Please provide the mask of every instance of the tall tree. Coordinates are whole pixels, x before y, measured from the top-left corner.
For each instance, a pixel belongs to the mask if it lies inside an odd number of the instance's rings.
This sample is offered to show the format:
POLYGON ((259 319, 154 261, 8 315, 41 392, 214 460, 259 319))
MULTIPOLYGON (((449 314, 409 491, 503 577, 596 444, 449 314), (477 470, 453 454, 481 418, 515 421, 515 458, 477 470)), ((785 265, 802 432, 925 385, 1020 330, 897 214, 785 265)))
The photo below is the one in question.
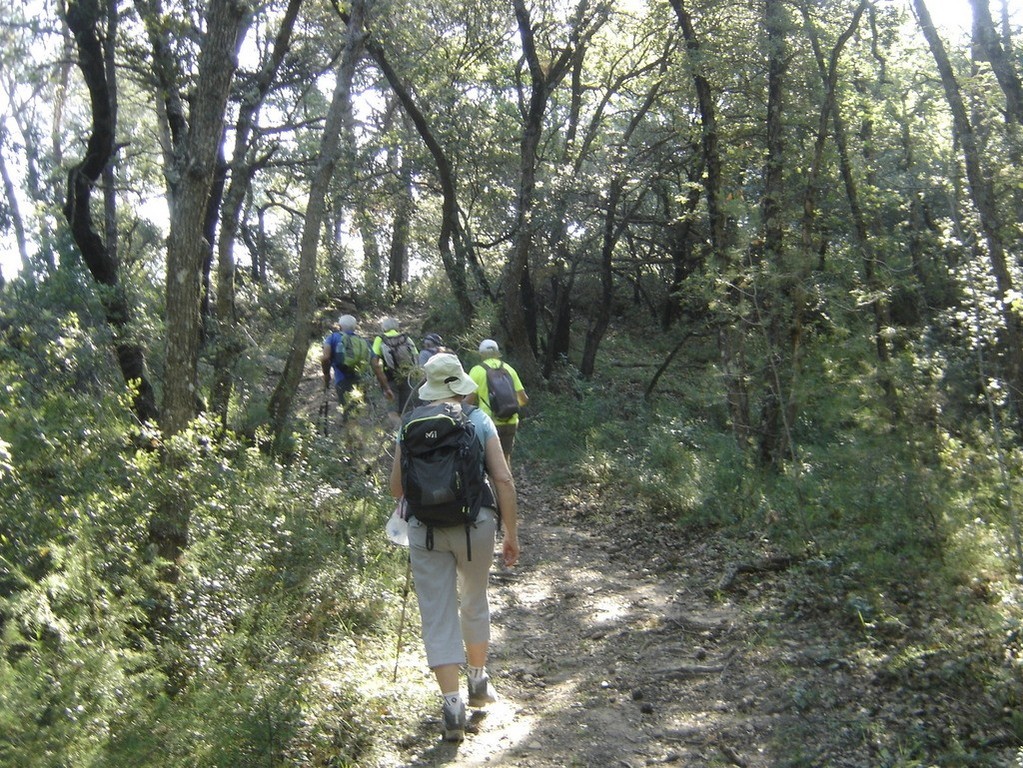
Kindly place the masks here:
POLYGON ((391 241, 387 261, 387 293, 395 301, 402 296, 408 272, 410 227, 415 207, 411 162, 404 152, 391 161, 392 169, 398 185, 398 190, 393 220, 391 241))
MULTIPOLYGON (((614 289, 613 256, 618 242, 627 225, 629 216, 618 211, 625 197, 627 185, 634 175, 633 165, 626 161, 629 144, 641 123, 653 107, 662 87, 663 81, 659 76, 653 83, 623 133, 613 153, 610 165, 616 170, 603 197, 605 202, 601 241, 599 269, 601 288, 598 304, 586 336, 579 372, 586 378, 591 378, 595 370, 598 349, 610 323, 614 289)), ((661 58, 660 72, 662 77, 667 61, 667 52, 661 58)), ((667 47, 671 48, 670 38, 667 47)))
POLYGON ((884 330, 889 322, 889 312, 877 266, 877 259, 874 250, 849 152, 847 129, 836 95, 838 84, 838 65, 841 52, 856 31, 869 3, 862 0, 853 12, 848 26, 838 37, 828 56, 824 55, 818 31, 807 4, 800 5, 807 34, 813 50, 825 93, 815 145, 811 175, 806 189, 802 230, 803 260, 809 260, 813 247, 813 225, 821 183, 824 148, 830 121, 838 155, 840 171, 851 218, 851 234, 863 266, 863 276, 874 321, 874 341, 880 368, 881 386, 893 416, 898 416, 899 410, 895 387, 888 370, 891 356, 884 330))
POLYGON ((1005 361, 1004 372, 1012 408, 1020 428, 1019 420, 1023 417, 1023 318, 1014 306, 1015 287, 1013 277, 1008 263, 1003 226, 990 176, 984 170, 981 151, 974 126, 971 122, 950 60, 943 41, 938 34, 924 0, 913 0, 922 31, 935 60, 952 118, 953 134, 962 152, 972 199, 978 213, 992 271, 998 291, 997 302, 1000 307, 1003 324, 1002 347, 1005 361))
MULTIPOLYGON (((244 7, 232 0, 211 0, 207 8, 190 113, 186 113, 166 24, 158 10, 141 0, 136 4, 149 30, 153 56, 153 69, 162 92, 156 106, 166 108, 170 135, 166 151, 168 188, 169 226, 165 290, 166 306, 167 355, 161 427, 165 437, 171 437, 183 431, 196 415, 199 406, 198 361, 201 327, 200 307, 203 271, 208 248, 203 235, 222 135, 227 101, 246 18, 244 7)), ((187 499, 168 498, 154 513, 149 524, 149 541, 157 555, 169 565, 162 577, 170 584, 179 578, 178 563, 188 544, 192 508, 187 499)), ((170 618, 170 602, 157 598, 150 617, 151 624, 161 632, 170 618)), ((173 470, 174 454, 168 454, 169 468, 173 470)))
MULTIPOLYGON (((246 8, 235 0, 210 0, 206 17, 206 30, 202 43, 191 113, 187 117, 182 110, 171 115, 174 132, 174 161, 168 175, 171 180, 169 205, 170 219, 167 247, 167 361, 162 419, 164 434, 173 435, 181 431, 196 414, 199 397, 197 371, 201 327, 200 308, 203 266, 208 249, 203 234, 221 139, 228 96, 237 63, 237 52, 243 37, 246 8)), ((163 56, 166 52, 157 49, 157 67, 172 65, 163 56)), ((167 94, 179 108, 182 100, 175 88, 167 94)))
POLYGON ((315 169, 310 183, 304 216, 300 249, 298 282, 295 293, 296 307, 293 336, 283 374, 271 397, 269 405, 272 430, 278 445, 286 434, 287 424, 309 350, 309 343, 314 333, 316 268, 321 231, 325 216, 325 201, 338 161, 343 136, 352 134, 349 127, 353 119, 352 88, 356 65, 363 51, 366 37, 365 22, 368 3, 363 0, 354 0, 350 14, 345 19, 347 27, 344 46, 338 67, 334 91, 321 136, 315 169))
POLYGON ((6 201, 6 211, 15 234, 15 239, 23 270, 28 274, 31 268, 29 258, 25 225, 20 209, 16 187, 5 159, 9 135, 5 120, 0 116, 0 182, 2 182, 6 201))
MULTIPOLYGON (((111 91, 115 76, 109 70, 111 60, 104 48, 115 44, 99 31, 107 25, 98 0, 73 0, 66 5, 65 18, 77 44, 79 67, 88 89, 91 109, 92 129, 83 159, 69 171, 64 213, 81 254, 94 279, 103 287, 100 298, 113 333, 118 362, 125 382, 135 387, 134 406, 137 415, 141 421, 155 420, 158 415, 154 392, 148 376, 144 351, 131 334, 132 307, 120 279, 115 244, 104 241, 93 221, 91 195, 93 188, 115 155, 116 102, 111 91)), ((118 12, 117 2, 111 0, 105 11, 112 16, 118 12)))
POLYGON ((217 333, 211 405, 225 426, 232 391, 234 362, 243 347, 238 336, 237 320, 235 316, 236 282, 235 242, 238 237, 243 206, 254 175, 269 160, 269 156, 254 157, 253 134, 257 127, 259 113, 269 92, 275 83, 282 64, 290 48, 293 30, 303 0, 289 0, 272 45, 270 55, 263 61, 242 92, 242 98, 234 128, 234 141, 230 170, 230 178, 220 213, 220 236, 216 246, 218 252, 215 313, 217 333))
MULTIPOLYGON (((682 0, 671 0, 685 41, 696 94, 701 124, 702 178, 708 212, 712 262, 716 268, 727 275, 735 268, 732 264, 729 219, 724 204, 723 177, 723 161, 721 153, 717 108, 708 75, 708 65, 691 16, 682 0)), ((744 346, 741 328, 729 323, 722 323, 719 328, 718 341, 729 413, 734 434, 740 445, 745 445, 751 436, 750 404, 744 346)), ((729 305, 739 307, 742 301, 738 288, 734 284, 729 287, 729 305)))
POLYGON ((431 155, 441 188, 442 202, 438 248, 446 275, 449 281, 464 324, 468 325, 475 314, 475 308, 468 286, 466 265, 476 260, 471 241, 461 224, 457 179, 454 165, 431 125, 426 114, 392 64, 383 47, 371 39, 366 46, 368 51, 384 76, 431 155))
POLYGON ((788 263, 784 242, 784 181, 785 153, 783 115, 784 84, 787 62, 786 43, 788 20, 782 0, 764 0, 764 26, 766 31, 767 75, 766 155, 761 206, 764 274, 772 278, 770 291, 762 291, 754 285, 754 305, 759 316, 754 326, 763 329, 767 342, 764 396, 761 405, 760 458, 763 463, 775 465, 788 458, 792 447, 789 438, 794 406, 794 382, 798 372, 799 314, 797 284, 801 265, 788 263))
POLYGON ((551 95, 569 72, 578 48, 583 47, 607 20, 607 8, 591 10, 588 0, 581 0, 573 11, 566 42, 559 50, 540 53, 538 49, 535 23, 524 0, 514 0, 515 13, 523 55, 528 71, 528 89, 523 106, 513 244, 502 278, 502 314, 508 336, 508 346, 517 351, 520 373, 528 380, 538 381, 540 375, 535 339, 530 332, 526 308, 533 291, 529 263, 536 225, 534 214, 537 162, 537 152, 542 136, 545 115, 551 95))
POLYGON ((1010 56, 1003 46, 992 17, 988 0, 970 0, 973 12, 973 37, 975 46, 982 58, 988 61, 1005 98, 1007 116, 1014 122, 1023 125, 1023 84, 1010 56))

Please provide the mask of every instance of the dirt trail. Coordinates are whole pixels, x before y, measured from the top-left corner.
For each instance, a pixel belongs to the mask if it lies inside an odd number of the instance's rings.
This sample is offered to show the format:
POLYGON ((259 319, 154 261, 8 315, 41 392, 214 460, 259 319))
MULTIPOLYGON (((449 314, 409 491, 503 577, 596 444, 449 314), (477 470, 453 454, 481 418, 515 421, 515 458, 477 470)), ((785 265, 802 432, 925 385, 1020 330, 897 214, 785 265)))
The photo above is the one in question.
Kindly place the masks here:
MULTIPOLYGON (((362 768, 441 766, 542 768, 669 765, 754 768, 809 765, 842 768, 933 764, 927 753, 948 754, 957 747, 971 757, 962 765, 1017 766, 1017 738, 1005 729, 1005 713, 989 695, 978 696, 972 665, 1005 651, 978 630, 956 629, 912 583, 893 589, 885 615, 866 626, 863 597, 841 586, 841 573, 822 560, 794 563, 776 557, 752 531, 747 540, 737 540, 733 531, 688 530, 650 519, 610 497, 552 485, 543 467, 515 466, 521 514, 522 559, 514 570, 495 565, 492 577, 493 640, 490 669, 502 702, 472 713, 467 739, 458 746, 441 741, 436 691, 414 629, 407 634, 400 675, 392 685, 389 665, 383 696, 399 703, 389 716, 399 736, 379 741, 362 768)), ((319 373, 312 364, 302 383, 303 415, 320 426, 324 396, 319 373)), ((345 440, 389 441, 378 427, 361 434, 348 423, 345 440)), ((379 424, 385 417, 379 405, 363 415, 368 424, 379 424)), ((340 435, 337 412, 330 406, 331 437, 340 435)), ((408 620, 417 623, 413 598, 408 620)))
MULTIPOLYGON (((415 631, 407 635, 397 687, 416 691, 431 701, 429 712, 391 747, 376 751, 375 768, 403 766, 637 766, 654 764, 768 766, 778 763, 767 755, 774 717, 754 706, 755 690, 763 690, 762 673, 742 638, 753 630, 744 608, 721 597, 715 586, 722 579, 721 563, 732 560, 723 543, 705 539, 684 541, 677 528, 640 521, 629 509, 607 509, 607 500, 550 488, 541 468, 516 466, 523 554, 514 570, 495 564, 491 589, 493 636, 490 669, 502 701, 483 710, 472 710, 467 739, 458 746, 441 741, 433 678, 416 667, 423 662, 415 631)), ((324 418, 320 373, 311 365, 302 383, 303 416, 320 424, 324 418)), ((340 424, 331 400, 329 433, 339 435, 340 424)), ((409 622, 418 623, 413 597, 409 604, 409 622)), ((382 419, 382 412, 365 415, 366 420, 382 419)))
POLYGON ((636 766, 656 764, 765 766, 777 764, 766 756, 773 717, 744 712, 751 660, 744 657, 744 618, 738 607, 705 596, 706 579, 685 565, 692 553, 678 548, 672 531, 647 529, 640 538, 622 528, 620 538, 585 519, 594 501, 577 499, 548 500, 548 495, 517 470, 522 518, 523 561, 513 570, 494 568, 492 592, 494 633, 491 667, 502 701, 474 715, 466 741, 456 746, 439 741, 437 721, 427 719, 396 762, 409 766, 636 766))

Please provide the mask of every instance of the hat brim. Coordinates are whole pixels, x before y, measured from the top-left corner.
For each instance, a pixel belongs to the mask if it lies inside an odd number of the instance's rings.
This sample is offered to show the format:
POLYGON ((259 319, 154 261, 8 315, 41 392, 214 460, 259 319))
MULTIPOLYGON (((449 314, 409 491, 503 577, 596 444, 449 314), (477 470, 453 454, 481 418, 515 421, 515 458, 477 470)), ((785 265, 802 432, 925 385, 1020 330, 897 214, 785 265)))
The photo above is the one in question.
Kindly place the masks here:
POLYGON ((434 382, 428 381, 420 387, 418 391, 420 399, 428 402, 445 399, 456 396, 464 396, 474 393, 479 386, 464 371, 461 376, 453 377, 451 381, 441 382, 434 382))

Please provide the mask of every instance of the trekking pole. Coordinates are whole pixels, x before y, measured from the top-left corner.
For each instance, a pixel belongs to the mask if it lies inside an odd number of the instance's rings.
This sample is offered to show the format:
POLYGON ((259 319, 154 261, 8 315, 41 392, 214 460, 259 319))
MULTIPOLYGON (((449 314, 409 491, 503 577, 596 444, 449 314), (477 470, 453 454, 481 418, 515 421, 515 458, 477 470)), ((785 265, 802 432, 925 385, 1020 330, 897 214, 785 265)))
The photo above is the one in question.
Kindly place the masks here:
POLYGON ((403 630, 405 622, 409 590, 410 590, 411 570, 411 560, 409 555, 407 563, 403 593, 402 608, 400 617, 397 641, 396 654, 393 676, 393 681, 396 683, 402 642, 403 630))
POLYGON ((399 415, 400 419, 403 421, 405 417, 415 406, 418 400, 418 388, 426 380, 420 381, 419 378, 413 379, 413 373, 411 372, 406 376, 406 381, 410 389, 410 393, 399 415))
POLYGON ((328 383, 324 388, 324 400, 322 408, 323 419, 323 436, 329 436, 330 406, 330 388, 328 383))
POLYGON ((329 436, 330 396, 331 375, 329 362, 322 362, 321 366, 324 384, 324 401, 322 407, 322 411, 323 433, 325 437, 329 436))

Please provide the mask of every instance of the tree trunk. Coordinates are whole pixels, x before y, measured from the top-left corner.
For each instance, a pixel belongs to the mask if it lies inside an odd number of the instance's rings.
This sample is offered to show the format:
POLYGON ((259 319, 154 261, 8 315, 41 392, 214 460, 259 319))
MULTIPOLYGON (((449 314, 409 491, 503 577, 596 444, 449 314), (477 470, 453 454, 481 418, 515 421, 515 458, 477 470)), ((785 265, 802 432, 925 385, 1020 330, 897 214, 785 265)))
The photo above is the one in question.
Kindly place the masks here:
MULTIPOLYGON (((675 195, 661 195, 666 217, 671 223, 667 233, 668 243, 667 250, 671 260, 671 277, 664 305, 660 314, 662 330, 668 331, 680 316, 680 307, 678 296, 686 280, 695 272, 699 265, 699 259, 694 252, 694 215, 703 195, 699 186, 695 183, 688 185, 685 201, 681 206, 681 215, 675 215, 671 198, 675 195)), ((700 172, 703 166, 702 157, 691 176, 698 178, 704 175, 700 172)))
POLYGON ((376 224, 368 210, 357 210, 354 216, 362 244, 362 265, 363 285, 366 294, 370 296, 380 296, 381 273, 383 262, 376 224))
POLYGON ((1023 319, 1013 309, 1011 298, 1014 292, 1013 280, 1008 265, 1001 220, 990 178, 984 172, 974 128, 970 123, 962 96, 944 45, 933 24, 924 0, 914 0, 921 28, 935 59, 953 119, 953 132, 962 152, 971 194, 979 216, 998 293, 997 300, 1001 307, 1004 326, 1002 345, 1005 360, 1004 373, 1008 387, 1009 401, 1019 431, 1023 397, 1023 319))
POLYGON ((1010 119, 1017 124, 1023 124, 1023 85, 1012 61, 1003 48, 991 15, 988 0, 969 0, 973 10, 973 36, 975 49, 981 57, 989 63, 1006 100, 1006 112, 1010 119))
MULTIPOLYGON (((1023 86, 1012 59, 1011 38, 1008 33, 1007 10, 1003 2, 1002 24, 1007 33, 1001 38, 995 27, 987 0, 971 0, 973 11, 973 49, 975 58, 988 62, 1005 97, 1005 105, 1008 161, 1011 167, 1020 167, 1023 156, 1023 86)), ((1018 221, 1023 220, 1023 193, 1018 184, 1012 184, 1002 194, 1013 202, 1011 216, 1018 221)))
MULTIPOLYGON (((579 249, 572 246, 568 230, 569 218, 568 214, 569 200, 567 195, 559 195, 555 203, 556 207, 552 217, 551 248, 556 257, 552 263, 547 295, 550 307, 548 312, 549 324, 543 346, 542 376, 549 379, 553 373, 557 364, 568 361, 571 342, 572 304, 572 292, 576 273, 580 260, 579 249)), ((578 151, 573 163, 571 153, 577 139, 584 93, 583 78, 584 50, 577 50, 571 65, 571 82, 568 117, 560 164, 567 166, 572 163, 573 177, 578 175, 586 156, 583 150, 578 151)))
POLYGON ((523 280, 526 275, 533 232, 532 214, 534 203, 537 152, 542 130, 542 122, 550 92, 554 87, 540 63, 534 43, 532 23, 524 0, 513 0, 523 51, 529 66, 531 86, 520 144, 518 190, 516 198, 516 222, 512 249, 506 265, 502 282, 503 303, 502 314, 508 338, 507 346, 516 350, 520 374, 528 381, 539 381, 539 372, 534 349, 531 344, 523 302, 523 280))
POLYGON ((202 231, 204 251, 202 266, 202 280, 200 300, 200 343, 205 344, 209 334, 209 322, 211 317, 212 289, 211 276, 214 263, 216 234, 226 186, 228 169, 224 153, 223 138, 218 144, 216 168, 207 202, 202 231))
MULTIPOLYGON (((682 0, 670 0, 682 30, 691 62, 701 121, 702 137, 701 142, 704 170, 703 181, 708 210, 712 256, 716 267, 727 272, 731 265, 729 220, 722 204, 723 184, 723 166, 719 146, 717 112, 712 90, 704 72, 701 53, 701 46, 690 16, 682 0)), ((747 446, 752 430, 750 418, 747 383, 749 378, 744 351, 744 341, 741 329, 736 322, 726 321, 719 326, 718 346, 728 409, 734 435, 740 446, 747 446)), ((736 314, 743 299, 734 285, 727 292, 728 303, 736 314)))
MULTIPOLYGON (((202 230, 213 180, 228 94, 236 63, 235 56, 240 41, 243 16, 242 8, 230 0, 211 0, 207 21, 207 34, 200 54, 194 104, 202 106, 193 111, 191 124, 186 131, 179 127, 175 166, 170 175, 177 182, 171 187, 167 266, 167 360, 162 428, 166 438, 180 433, 194 417, 198 398, 197 371, 200 325, 201 280, 206 249, 202 230)), ((178 580, 180 558, 188 545, 191 505, 187 499, 168 497, 153 514, 149 527, 149 540, 157 555, 169 564, 162 574, 163 581, 173 585, 178 580)), ((172 615, 172 604, 162 596, 156 596, 149 618, 156 632, 164 631, 172 615)), ((173 455, 168 455, 167 471, 175 471, 173 455)), ((180 671, 173 667, 168 673, 175 682, 180 671)), ((159 46, 154 44, 154 55, 159 56, 159 46)))
POLYGON ((279 448, 287 432, 287 424, 305 365, 311 339, 316 331, 315 318, 316 268, 321 229, 325 216, 325 201, 339 156, 342 135, 351 135, 347 128, 353 121, 351 91, 356 65, 363 50, 366 36, 364 30, 366 5, 364 0, 356 0, 346 21, 348 27, 335 88, 322 133, 317 163, 310 185, 301 238, 298 283, 296 290, 296 313, 293 337, 284 372, 270 399, 269 410, 275 445, 279 448))
POLYGON ((168 239, 166 296, 167 306, 167 357, 162 428, 168 437, 183 430, 196 414, 199 397, 197 372, 200 325, 201 284, 204 260, 207 250, 203 235, 208 203, 216 169, 218 148, 223 135, 223 124, 227 98, 237 62, 237 49, 240 43, 244 8, 233 0, 210 0, 207 21, 207 32, 199 58, 198 75, 191 124, 179 127, 170 203, 170 226, 168 239))
POLYGON ((384 75, 406 113, 433 157, 442 191, 442 206, 438 247, 444 268, 464 324, 468 327, 475 313, 466 278, 465 249, 472 246, 463 242, 461 226, 458 217, 459 210, 456 180, 454 169, 446 153, 435 136, 424 114, 389 62, 383 49, 370 40, 366 48, 384 75))
POLYGON ((797 377, 800 333, 801 300, 798 291, 798 265, 788 265, 784 248, 784 178, 783 97, 784 91, 786 18, 782 0, 766 0, 764 8, 768 60, 767 147, 762 204, 764 261, 773 278, 767 290, 756 290, 755 307, 759 316, 757 325, 764 329, 767 345, 764 390, 760 411, 760 460, 763 465, 777 466, 791 455, 790 426, 794 409, 794 390, 797 377))
POLYGON ((5 120, 0 117, 0 181, 2 181, 6 200, 15 233, 15 237, 24 275, 28 276, 31 271, 31 265, 29 261, 26 232, 23 219, 21 215, 14 182, 9 172, 4 156, 4 148, 6 144, 8 133, 5 120))
MULTIPOLYGON (((114 138, 116 126, 115 101, 110 91, 112 81, 106 65, 107 59, 97 30, 100 23, 99 8, 95 3, 70 1, 67 6, 66 20, 78 46, 80 68, 90 95, 92 130, 83 160, 70 170, 64 212, 76 243, 93 278, 106 289, 99 293, 106 317, 113 333, 116 355, 125 383, 136 388, 133 403, 135 413, 141 421, 154 421, 158 415, 154 392, 147 373, 144 350, 131 339, 132 310, 119 279, 119 267, 115 253, 95 230, 91 209, 91 191, 115 153, 114 138)), ((117 14, 116 3, 111 2, 109 14, 117 14)))
POLYGON ((550 290, 552 299, 551 324, 548 334, 546 352, 544 358, 543 376, 550 378, 559 363, 567 362, 570 349, 572 308, 571 299, 575 265, 568 274, 555 273, 550 280, 550 290))
POLYGON ((720 154, 716 110, 712 90, 703 70, 701 54, 701 44, 696 35, 691 16, 685 7, 683 0, 671 0, 690 56, 701 119, 702 160, 705 171, 703 177, 707 203, 712 247, 719 264, 724 264, 728 259, 726 252, 726 217, 722 205, 722 163, 720 154))
MULTIPOLYGON (((221 227, 217 250, 217 280, 215 313, 217 334, 212 395, 212 406, 225 428, 232 389, 232 374, 237 357, 244 348, 239 337, 235 312, 235 273, 234 243, 239 234, 242 210, 255 172, 260 163, 250 152, 250 139, 256 126, 259 111, 289 50, 294 26, 303 0, 290 0, 277 33, 271 55, 253 79, 251 88, 245 89, 234 131, 235 140, 230 173, 230 183, 225 193, 220 217, 221 227)), ((259 264, 258 254, 253 253, 253 265, 259 264)))
MULTIPOLYGON (((627 149, 635 132, 655 103, 661 87, 659 79, 653 84, 622 135, 611 166, 622 169, 614 178, 608 191, 602 238, 601 259, 599 267, 601 286, 600 300, 586 337, 580 371, 584 378, 592 378, 596 365, 596 358, 600 343, 605 335, 610 322, 614 296, 613 259, 615 249, 624 229, 617 216, 619 203, 622 199, 631 170, 626 160, 627 149)), ((662 62, 662 76, 666 62, 662 62)))
POLYGON ((881 388, 892 416, 896 419, 900 413, 896 391, 888 370, 891 355, 883 332, 888 323, 889 313, 887 303, 881 296, 883 289, 875 267, 875 257, 849 155, 846 126, 835 98, 838 78, 838 61, 841 50, 854 33, 867 6, 866 0, 861 0, 847 28, 839 38, 826 61, 820 45, 819 38, 808 8, 805 4, 800 7, 825 91, 825 103, 822 110, 810 181, 804 201, 804 213, 802 243, 804 260, 808 262, 814 249, 812 241, 812 229, 816 206, 815 195, 819 187, 824 146, 828 122, 832 124, 839 160, 840 170, 853 224, 851 233, 863 265, 863 279, 869 294, 876 297, 870 303, 874 324, 874 343, 879 365, 881 388))
POLYGON ((412 171, 409 159, 403 153, 396 172, 401 186, 396 198, 391 242, 388 257, 387 286, 388 294, 394 302, 402 296, 408 272, 409 239, 412 216, 415 205, 412 184, 412 171))
POLYGON ((540 377, 535 337, 531 332, 525 302, 533 293, 528 268, 535 224, 533 220, 538 149, 542 133, 544 115, 552 92, 570 71, 580 49, 605 21, 604 10, 599 10, 595 17, 590 18, 588 0, 580 0, 575 11, 569 40, 553 61, 542 63, 536 48, 533 25, 525 0, 513 0, 520 41, 529 72, 530 86, 520 143, 518 191, 516 198, 516 222, 512 248, 502 278, 502 315, 508 337, 507 346, 516 350, 520 373, 526 381, 538 381, 540 377))

